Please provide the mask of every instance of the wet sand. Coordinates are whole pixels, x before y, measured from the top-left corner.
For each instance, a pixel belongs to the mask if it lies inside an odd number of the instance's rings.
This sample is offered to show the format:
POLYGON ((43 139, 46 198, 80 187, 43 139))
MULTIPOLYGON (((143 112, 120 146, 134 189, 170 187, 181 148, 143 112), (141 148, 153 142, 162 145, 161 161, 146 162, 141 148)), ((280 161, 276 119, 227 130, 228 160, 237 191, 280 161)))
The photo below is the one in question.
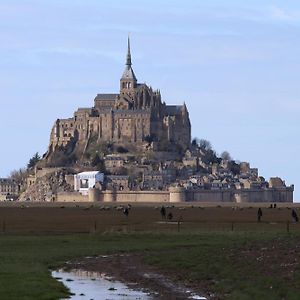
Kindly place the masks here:
MULTIPOLYGON (((294 205, 282 203, 277 205, 277 208, 268 208, 269 204, 262 205, 249 203, 241 205, 237 205, 233 203, 204 205, 203 203, 185 203, 175 206, 168 204, 164 204, 168 213, 171 212, 173 216, 172 222, 167 222, 161 219, 160 212, 161 205, 157 204, 137 204, 133 203, 128 218, 123 213, 119 203, 83 203, 79 204, 67 203, 0 203, 0 233, 25 234, 23 233, 38 234, 89 233, 94 232, 102 233, 107 232, 178 232, 177 221, 180 220, 180 230, 184 231, 211 230, 285 230, 287 221, 292 221, 291 214, 291 207, 296 207, 299 216, 300 214, 299 205, 294 205), (257 210, 258 206, 262 207, 263 213, 262 222, 257 225, 257 210)), ((293 226, 293 230, 300 230, 300 226, 293 226)))

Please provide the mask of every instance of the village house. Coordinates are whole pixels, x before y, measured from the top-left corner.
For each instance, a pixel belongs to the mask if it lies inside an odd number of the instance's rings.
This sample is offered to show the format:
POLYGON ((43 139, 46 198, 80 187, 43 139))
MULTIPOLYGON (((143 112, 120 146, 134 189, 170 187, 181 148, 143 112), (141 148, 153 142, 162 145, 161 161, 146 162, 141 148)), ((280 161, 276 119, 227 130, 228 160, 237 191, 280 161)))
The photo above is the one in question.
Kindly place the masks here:
POLYGON ((19 192, 19 187, 17 183, 12 179, 6 178, 0 178, 0 200, 11 200, 15 199, 15 196, 17 196, 19 192))

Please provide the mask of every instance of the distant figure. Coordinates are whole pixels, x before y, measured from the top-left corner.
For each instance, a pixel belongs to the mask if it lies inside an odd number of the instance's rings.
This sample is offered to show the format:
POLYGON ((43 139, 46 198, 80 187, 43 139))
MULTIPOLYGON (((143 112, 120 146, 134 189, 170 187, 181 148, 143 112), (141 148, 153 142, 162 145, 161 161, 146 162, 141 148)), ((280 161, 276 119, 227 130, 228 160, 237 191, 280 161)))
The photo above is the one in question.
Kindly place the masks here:
POLYGON ((168 219, 170 222, 173 218, 173 214, 170 212, 168 215, 168 219))
POLYGON ((128 207, 125 207, 123 211, 124 214, 127 218, 129 214, 129 210, 128 207))
POLYGON ((273 208, 273 204, 270 204, 270 208, 273 208))
POLYGON ((257 212, 257 219, 259 223, 261 220, 262 214, 262 210, 260 207, 257 212))
POLYGON ((292 217, 294 221, 294 222, 298 222, 299 220, 298 216, 295 210, 293 208, 292 211, 292 217))
POLYGON ((164 206, 162 206, 160 210, 161 215, 162 219, 166 219, 166 210, 164 206))
POLYGON ((277 206, 277 204, 275 202, 273 207, 276 208, 277 206))

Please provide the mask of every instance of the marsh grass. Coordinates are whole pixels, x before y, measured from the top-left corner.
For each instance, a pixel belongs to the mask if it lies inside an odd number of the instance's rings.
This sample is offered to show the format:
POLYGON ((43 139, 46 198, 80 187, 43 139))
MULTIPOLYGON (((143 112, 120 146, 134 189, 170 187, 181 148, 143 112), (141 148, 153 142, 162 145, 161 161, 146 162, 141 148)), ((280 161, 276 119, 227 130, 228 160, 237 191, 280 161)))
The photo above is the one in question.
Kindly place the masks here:
MULTIPOLYGON (((231 256, 231 251, 270 241, 279 236, 283 236, 282 240, 290 244, 290 239, 298 239, 298 236, 284 235, 273 232, 263 233, 221 232, 207 232, 209 233, 189 234, 185 233, 159 234, 144 233, 134 234, 90 234, 27 236, 4 235, 0 237, 0 299, 59 299, 68 295, 68 290, 60 283, 51 277, 50 269, 57 268, 67 261, 80 257, 111 253, 138 251, 143 253, 146 263, 153 265, 177 280, 183 281, 188 285, 206 288, 223 296, 222 299, 273 299, 299 299, 299 290, 293 281, 288 285, 277 276, 266 277, 258 267, 257 262, 240 259, 231 256)), ((299 282, 299 271, 294 280, 299 282)))

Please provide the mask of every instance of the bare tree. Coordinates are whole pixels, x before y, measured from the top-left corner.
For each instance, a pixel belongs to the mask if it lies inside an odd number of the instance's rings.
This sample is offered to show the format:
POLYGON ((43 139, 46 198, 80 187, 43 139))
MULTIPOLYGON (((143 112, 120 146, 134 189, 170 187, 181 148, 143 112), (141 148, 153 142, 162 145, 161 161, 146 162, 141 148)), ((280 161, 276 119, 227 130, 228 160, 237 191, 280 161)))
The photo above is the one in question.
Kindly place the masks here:
POLYGON ((23 183, 27 177, 28 176, 28 172, 26 168, 21 168, 18 170, 13 170, 10 174, 10 178, 14 180, 17 184, 23 184, 23 183))
POLYGON ((221 154, 221 158, 224 160, 231 161, 232 159, 232 158, 229 152, 227 151, 223 151, 221 154))
POLYGON ((209 141, 204 139, 200 139, 199 143, 199 147, 204 150, 212 150, 212 146, 210 142, 209 141))

